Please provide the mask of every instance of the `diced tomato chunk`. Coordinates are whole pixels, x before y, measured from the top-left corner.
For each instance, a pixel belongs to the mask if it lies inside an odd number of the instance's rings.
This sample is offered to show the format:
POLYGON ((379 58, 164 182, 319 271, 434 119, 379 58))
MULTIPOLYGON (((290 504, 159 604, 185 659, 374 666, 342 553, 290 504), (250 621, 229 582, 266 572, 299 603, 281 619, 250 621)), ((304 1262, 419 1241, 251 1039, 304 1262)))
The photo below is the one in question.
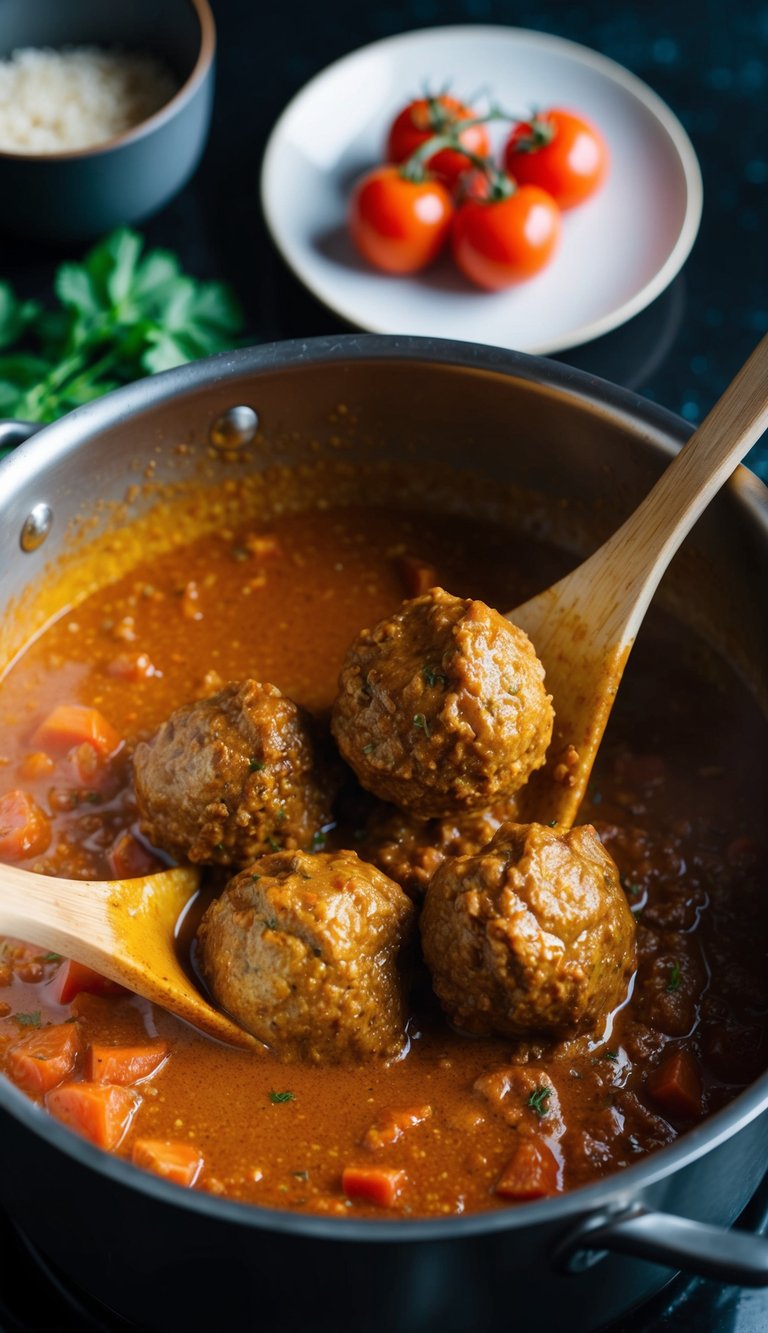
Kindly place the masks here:
POLYGON ((103 976, 93 969, 72 960, 65 960, 57 972, 52 984, 57 1002, 62 1005, 69 1004, 82 991, 97 995, 125 993, 125 988, 103 976))
POLYGON ((132 1161, 136 1166, 154 1173, 181 1186, 190 1187, 197 1181, 204 1164, 202 1154, 192 1145, 181 1142, 150 1139, 137 1139, 133 1146, 132 1161))
POLYGON ((649 1074, 646 1084, 647 1092, 658 1108, 668 1115, 687 1119, 700 1117, 702 1113, 702 1084, 697 1060, 686 1050, 676 1050, 664 1058, 658 1066, 649 1074))
POLYGON ((157 1071, 167 1058, 168 1048, 165 1042, 159 1042, 151 1045, 128 1047, 110 1046, 94 1043, 89 1046, 86 1055, 85 1075, 87 1079, 97 1082, 117 1084, 126 1086, 149 1077, 157 1071))
POLYGON ((408 1178, 403 1170, 377 1167, 363 1167, 347 1166, 342 1172, 342 1189, 348 1198, 361 1200, 384 1207, 392 1207, 408 1178))
POLYGON ((56 1025, 51 1025, 33 1032, 11 1047, 7 1054, 7 1069, 10 1076, 17 1085, 32 1095, 42 1095, 53 1088, 72 1072, 76 1062, 79 1045, 79 1036, 75 1022, 56 1025))
POLYGON ((102 756, 109 756, 117 750, 121 743, 121 737, 96 708, 80 705, 57 705, 38 727, 32 738, 32 744, 44 750, 55 753, 63 753, 80 744, 88 743, 102 756))
POLYGON ((413 556, 405 554, 397 557, 396 567, 407 597, 415 597, 424 593, 437 584, 437 573, 434 566, 413 556))
POLYGON ((111 871, 114 877, 118 879, 139 878, 153 873, 162 867, 161 861, 129 832, 125 831, 117 838, 108 855, 111 871))
POLYGON ((42 854, 50 843, 51 832, 48 818, 29 794, 20 790, 13 790, 0 796, 0 859, 15 861, 42 854))
POLYGON ((520 1201, 531 1200, 555 1194, 558 1190, 558 1163, 550 1148, 538 1138, 521 1136, 496 1185, 496 1192, 500 1197, 520 1201))
POLYGON ((135 683, 141 680, 150 678, 158 673, 147 652, 126 653, 118 653, 107 665, 107 674, 115 678, 135 683))
POLYGON ((112 1150, 119 1144, 141 1102, 139 1094, 129 1088, 102 1083, 84 1082, 69 1082, 49 1092, 46 1098, 46 1106, 50 1113, 73 1130, 103 1149, 112 1150))

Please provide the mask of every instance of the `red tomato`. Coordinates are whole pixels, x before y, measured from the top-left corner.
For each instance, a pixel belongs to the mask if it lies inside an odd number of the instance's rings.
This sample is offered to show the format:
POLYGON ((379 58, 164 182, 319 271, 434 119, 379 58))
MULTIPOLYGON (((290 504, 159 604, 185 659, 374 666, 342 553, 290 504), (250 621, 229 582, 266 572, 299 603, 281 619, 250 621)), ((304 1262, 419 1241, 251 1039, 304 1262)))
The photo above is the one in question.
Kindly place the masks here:
POLYGON ((521 184, 537 185, 549 193, 562 209, 569 209, 582 203, 598 190, 607 173, 610 153, 600 132, 587 120, 568 111, 553 109, 536 115, 530 122, 521 122, 513 128, 505 147, 505 166, 510 175, 521 184))
MULTIPOLYGON (((433 98, 424 97, 413 101, 400 112, 390 128, 387 143, 387 160, 396 163, 403 162, 433 135, 447 132, 459 121, 475 118, 477 112, 453 97, 443 94, 433 98)), ((451 189, 469 165, 468 159, 461 153, 446 147, 432 155, 425 165, 451 189)), ((468 150, 485 158, 490 152, 490 141, 484 124, 467 128, 460 134, 459 141, 468 150)))
POLYGON ((458 266, 471 281, 489 290, 499 290, 534 276, 550 261, 558 244, 561 227, 560 211, 549 194, 535 186, 521 186, 504 198, 468 199, 457 211, 452 234, 453 255, 458 266))
POLYGON ((432 178, 419 181, 408 180, 398 167, 386 165, 373 170, 358 183, 351 197, 348 220, 352 238, 363 257, 380 269, 393 274, 405 274, 418 271, 435 259, 447 239, 454 210, 449 193, 441 182, 432 178))

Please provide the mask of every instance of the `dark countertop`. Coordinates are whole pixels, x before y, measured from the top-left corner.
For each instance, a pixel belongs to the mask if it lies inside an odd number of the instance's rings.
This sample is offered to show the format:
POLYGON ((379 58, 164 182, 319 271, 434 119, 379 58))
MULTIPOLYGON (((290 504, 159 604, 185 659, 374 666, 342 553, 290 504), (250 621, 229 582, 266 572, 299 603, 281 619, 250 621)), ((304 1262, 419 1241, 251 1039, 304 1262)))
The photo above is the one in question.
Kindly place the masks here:
MULTIPOLYGON (((333 0, 322 8, 301 0, 285 0, 265 13, 251 0, 213 0, 219 43, 217 98, 210 141, 196 178, 170 206, 142 227, 151 242, 177 249, 186 268, 200 277, 227 277, 244 301, 250 337, 257 341, 338 331, 342 324, 303 290, 272 249, 259 209, 259 170, 266 138, 281 109, 306 80, 332 60, 373 39, 436 23, 512 23, 558 34, 586 44, 619 61, 650 84, 681 118, 699 155, 704 181, 704 214, 699 237, 681 275, 650 308, 621 329, 561 358, 634 389, 698 423, 768 327, 768 5, 757 0, 737 0, 726 6, 715 0, 644 0, 624 8, 603 0, 520 0, 514 7, 501 0, 394 0, 364 6, 357 0, 333 0)), ((59 255, 9 241, 0 254, 0 275, 11 278, 23 294, 45 294, 59 255)), ((768 481, 768 446, 765 439, 748 461, 768 481)))

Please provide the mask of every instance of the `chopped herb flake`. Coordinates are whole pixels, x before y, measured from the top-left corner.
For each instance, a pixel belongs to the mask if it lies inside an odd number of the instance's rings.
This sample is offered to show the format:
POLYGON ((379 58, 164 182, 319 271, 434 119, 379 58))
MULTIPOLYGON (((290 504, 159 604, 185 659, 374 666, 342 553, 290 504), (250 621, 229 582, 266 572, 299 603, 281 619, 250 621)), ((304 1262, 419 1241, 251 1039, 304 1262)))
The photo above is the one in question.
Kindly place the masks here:
POLYGON ((277 818, 280 823, 284 822, 286 818, 286 811, 284 807, 280 807, 277 812, 277 818))
POLYGON ((425 681, 431 688, 437 685, 445 686, 447 683, 447 677, 435 668, 425 663, 422 669, 422 674, 425 681))
POLYGON ((682 978, 682 974, 680 966, 678 962, 674 962, 671 967, 666 987, 667 992, 675 992, 680 989, 682 978))
POLYGON ((632 896, 638 896, 642 891, 642 885, 635 883, 625 883, 624 887, 626 892, 632 896))
POLYGON ((430 732, 427 720, 423 713, 418 713, 413 716, 413 724, 414 728, 423 730, 426 738, 430 738, 430 732))
POLYGON ((295 1094, 290 1091, 279 1091, 271 1090, 269 1094, 269 1099, 272 1104, 282 1104, 295 1100, 295 1094))
POLYGON ((370 742, 362 747, 362 753, 367 754, 371 753, 375 747, 375 742, 370 742))
POLYGON ((61 955, 55 952, 51 952, 46 954, 41 957, 40 961, 45 962, 57 962, 61 961, 61 955))
POLYGON ((263 771, 266 766, 263 762, 251 757, 249 761, 249 772, 258 772, 263 771))
POLYGON ((281 850, 281 844, 277 839, 270 835, 267 839, 268 844, 273 853, 281 850))
POLYGON ((312 834, 311 849, 312 852, 316 852, 325 849, 327 839, 326 834, 322 829, 312 834))
POLYGON ((615 1050, 606 1050, 603 1054, 605 1058, 611 1061, 616 1062, 618 1061, 618 1052, 615 1050))
POLYGON ((300 1180, 305 1181, 309 1181, 309 1172, 306 1170, 297 1170, 290 1173, 295 1177, 300 1180))
POLYGON ((41 1010, 30 1012, 17 1012, 14 1016, 16 1021, 23 1026, 39 1028, 41 1025, 41 1010))
POLYGON ((555 828, 557 825, 557 821, 558 820, 554 819, 550 821, 548 821, 548 826, 551 828, 555 828))
POLYGON ((548 1103, 551 1096, 551 1088, 544 1086, 538 1086, 531 1094, 527 1102, 527 1106, 532 1109, 539 1118, 545 1117, 548 1113, 549 1108, 548 1103))

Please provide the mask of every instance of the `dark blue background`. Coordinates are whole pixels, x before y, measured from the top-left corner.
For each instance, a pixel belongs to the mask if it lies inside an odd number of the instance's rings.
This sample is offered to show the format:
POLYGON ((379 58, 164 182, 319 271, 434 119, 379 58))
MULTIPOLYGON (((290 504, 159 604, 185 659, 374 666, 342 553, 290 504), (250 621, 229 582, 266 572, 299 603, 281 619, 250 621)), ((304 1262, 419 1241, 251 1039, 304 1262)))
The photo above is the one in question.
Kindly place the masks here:
MULTIPOLYGON (((697 423, 768 328, 768 5, 757 0, 698 0, 638 0, 631 8, 605 0, 511 4, 502 0, 326 0, 325 5, 306 0, 213 0, 219 39, 217 99, 209 146, 195 179, 169 207, 143 227, 152 242, 176 248, 191 273, 229 278, 246 306, 249 334, 255 341, 336 331, 341 323, 306 294, 277 257, 266 234, 258 202, 260 160, 269 131, 287 101, 307 79, 332 60, 375 38, 436 23, 507 23, 556 33, 587 44, 622 63, 658 91, 682 120, 700 157, 704 181, 704 213, 700 234, 682 274, 656 304, 621 330, 561 358, 633 388, 697 423)), ((0 275, 13 278, 24 294, 44 294, 58 257, 8 242, 0 258, 0 275)), ((768 442, 749 461, 768 481, 768 442)))

